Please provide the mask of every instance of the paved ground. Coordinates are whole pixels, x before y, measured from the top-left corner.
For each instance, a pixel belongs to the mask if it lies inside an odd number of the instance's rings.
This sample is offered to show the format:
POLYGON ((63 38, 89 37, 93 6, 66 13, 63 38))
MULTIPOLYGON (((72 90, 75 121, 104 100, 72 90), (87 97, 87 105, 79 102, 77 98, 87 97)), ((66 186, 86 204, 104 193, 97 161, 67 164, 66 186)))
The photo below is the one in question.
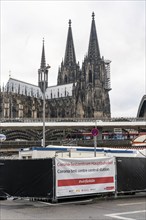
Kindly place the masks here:
POLYGON ((95 200, 90 199, 85 201, 75 201, 77 202, 51 204, 42 202, 34 202, 27 200, 10 200, 0 201, 0 220, 37 220, 35 219, 44 220, 108 220, 106 219, 113 220, 119 219, 128 220, 146 220, 146 193, 141 194, 143 195, 138 194, 138 196, 131 196, 131 198, 127 197, 115 199, 93 199, 95 200))

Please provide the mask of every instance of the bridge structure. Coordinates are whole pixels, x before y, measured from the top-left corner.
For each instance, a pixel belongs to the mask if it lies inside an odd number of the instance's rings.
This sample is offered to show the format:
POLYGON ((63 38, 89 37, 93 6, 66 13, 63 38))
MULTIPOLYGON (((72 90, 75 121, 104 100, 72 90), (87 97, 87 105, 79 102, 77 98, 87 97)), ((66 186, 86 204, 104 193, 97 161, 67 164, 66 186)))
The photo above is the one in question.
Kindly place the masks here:
MULTIPOLYGON (((146 118, 115 118, 98 120, 90 118, 79 119, 75 118, 52 118, 50 119, 46 119, 45 123, 46 141, 46 145, 54 144, 59 145, 64 145, 70 143, 74 145, 83 144, 78 142, 77 141, 76 134, 81 132, 90 133, 94 127, 98 128, 99 132, 97 139, 98 139, 98 143, 105 144, 106 147, 108 143, 113 145, 113 141, 111 142, 102 141, 102 137, 103 132, 113 132, 115 128, 123 130, 133 130, 137 132, 142 132, 142 131, 146 132, 146 118), (72 134, 74 134, 74 138, 65 138, 69 136, 72 137, 72 134)), ((18 119, 14 119, 1 119, 0 124, 0 133, 6 134, 6 141, 0 143, 0 152, 6 152, 10 151, 15 152, 22 147, 41 146, 41 141, 43 137, 43 119, 32 119, 28 118, 18 119)), ((130 141, 124 140, 126 145, 130 143, 130 141)), ((115 146, 116 145, 122 144, 118 142, 115 142, 115 146)), ((90 145, 93 145, 92 140, 90 145)), ((87 144, 89 145, 89 141, 87 144)))
MULTIPOLYGON (((114 128, 127 129, 133 129, 137 131, 146 131, 146 119, 144 118, 119 118, 117 119, 115 118, 99 120, 88 118, 81 119, 73 118, 54 118, 52 119, 46 119, 45 126, 45 131, 47 136, 48 134, 48 139, 52 139, 54 137, 51 137, 59 132, 59 134, 72 131, 76 132, 79 131, 85 131, 89 132, 93 129, 91 128, 97 127, 99 131, 99 137, 98 137, 100 140, 102 132, 106 131, 108 132, 112 132, 114 128)), ((40 119, 26 119, 22 118, 24 119, 9 119, 1 120, 0 125, 0 130, 7 136, 7 140, 21 139, 32 140, 36 139, 37 140, 42 139, 43 125, 43 121, 40 119), (33 139, 31 138, 34 137, 33 139)))
MULTIPOLYGON (((81 119, 73 118, 53 118, 51 119, 46 119, 45 125, 46 129, 53 129, 62 128, 60 129, 67 128, 77 128, 75 129, 81 128, 79 129, 84 128, 89 129, 95 127, 95 126, 103 129, 118 128, 132 128, 137 130, 138 129, 146 129, 146 118, 115 118, 99 120, 88 118, 81 119)), ((43 125, 43 123, 42 119, 5 119, 0 121, 0 129, 15 129, 19 130, 24 129, 42 129, 43 125)))

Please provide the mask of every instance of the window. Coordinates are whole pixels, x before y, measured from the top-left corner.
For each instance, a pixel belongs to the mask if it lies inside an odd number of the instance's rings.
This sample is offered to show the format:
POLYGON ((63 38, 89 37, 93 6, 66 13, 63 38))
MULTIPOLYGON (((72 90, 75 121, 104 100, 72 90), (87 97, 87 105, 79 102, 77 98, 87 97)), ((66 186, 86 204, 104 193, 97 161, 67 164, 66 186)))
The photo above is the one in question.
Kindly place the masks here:
POLYGON ((89 83, 92 83, 92 72, 93 71, 89 70, 89 83))

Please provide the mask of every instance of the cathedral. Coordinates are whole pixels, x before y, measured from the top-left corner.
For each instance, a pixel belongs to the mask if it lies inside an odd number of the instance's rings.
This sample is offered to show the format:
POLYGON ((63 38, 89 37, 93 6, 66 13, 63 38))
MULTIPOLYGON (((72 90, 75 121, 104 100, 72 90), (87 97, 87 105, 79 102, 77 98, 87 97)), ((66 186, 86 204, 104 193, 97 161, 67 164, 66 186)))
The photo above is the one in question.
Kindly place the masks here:
POLYGON ((95 22, 95 16, 92 12, 92 17, 90 35, 87 55, 85 56, 81 67, 79 66, 79 62, 76 61, 76 56, 72 32, 71 19, 69 22, 68 30, 64 60, 62 61, 58 71, 57 85, 48 87, 48 71, 49 67, 46 63, 44 39, 43 42, 40 68, 38 70, 38 85, 29 84, 10 77, 5 87, 1 88, 0 93, 0 118, 9 118, 13 119, 20 118, 43 118, 43 96, 45 96, 45 118, 96 118, 98 119, 111 117, 109 91, 111 90, 110 83, 110 60, 105 60, 103 56, 101 57, 95 22))

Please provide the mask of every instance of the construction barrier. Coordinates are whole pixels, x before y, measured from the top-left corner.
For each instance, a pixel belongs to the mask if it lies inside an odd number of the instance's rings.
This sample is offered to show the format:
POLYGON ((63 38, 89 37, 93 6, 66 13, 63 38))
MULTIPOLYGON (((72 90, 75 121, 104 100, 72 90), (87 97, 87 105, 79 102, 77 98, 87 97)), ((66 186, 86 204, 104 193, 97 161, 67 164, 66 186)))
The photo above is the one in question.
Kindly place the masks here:
POLYGON ((119 157, 117 158, 116 159, 117 180, 117 193, 135 192, 142 191, 146 191, 146 158, 130 158, 119 157))
POLYGON ((0 192, 4 192, 8 195, 16 197, 45 197, 52 198, 53 194, 53 184, 52 159, 50 158, 51 159, 47 159, 21 160, 0 160, 0 192))

